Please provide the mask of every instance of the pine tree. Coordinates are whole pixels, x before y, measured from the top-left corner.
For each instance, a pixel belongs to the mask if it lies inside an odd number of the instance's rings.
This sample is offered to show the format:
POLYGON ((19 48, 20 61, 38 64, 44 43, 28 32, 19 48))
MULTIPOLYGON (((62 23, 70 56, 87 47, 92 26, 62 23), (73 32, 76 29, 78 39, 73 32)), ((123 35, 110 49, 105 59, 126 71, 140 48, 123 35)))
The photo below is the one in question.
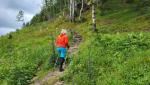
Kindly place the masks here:
POLYGON ((22 26, 24 27, 25 26, 24 17, 24 11, 20 10, 17 15, 16 18, 17 23, 18 22, 22 22, 22 26))

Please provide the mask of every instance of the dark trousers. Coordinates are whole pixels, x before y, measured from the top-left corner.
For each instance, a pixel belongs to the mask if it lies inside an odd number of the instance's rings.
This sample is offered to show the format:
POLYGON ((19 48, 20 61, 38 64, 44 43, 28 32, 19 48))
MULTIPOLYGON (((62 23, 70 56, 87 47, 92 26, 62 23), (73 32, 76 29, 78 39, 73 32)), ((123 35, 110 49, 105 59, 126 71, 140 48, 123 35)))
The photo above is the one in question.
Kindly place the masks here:
POLYGON ((65 60, 65 59, 60 57, 59 59, 60 65, 59 66, 59 70, 62 71, 63 69, 63 64, 65 60))

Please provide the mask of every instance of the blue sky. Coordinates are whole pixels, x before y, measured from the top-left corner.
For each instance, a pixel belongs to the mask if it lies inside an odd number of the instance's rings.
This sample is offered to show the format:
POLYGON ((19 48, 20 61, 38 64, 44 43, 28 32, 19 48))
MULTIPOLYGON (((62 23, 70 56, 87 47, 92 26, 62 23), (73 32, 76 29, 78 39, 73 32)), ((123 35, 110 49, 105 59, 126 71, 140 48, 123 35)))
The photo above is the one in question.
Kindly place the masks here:
POLYGON ((25 22, 26 22, 30 21, 35 14, 40 12, 42 5, 42 0, 0 0, 0 35, 3 35, 9 33, 10 31, 14 31, 19 28, 21 27, 22 23, 16 22, 16 17, 19 11, 19 10, 23 10, 24 12, 24 16, 25 22))

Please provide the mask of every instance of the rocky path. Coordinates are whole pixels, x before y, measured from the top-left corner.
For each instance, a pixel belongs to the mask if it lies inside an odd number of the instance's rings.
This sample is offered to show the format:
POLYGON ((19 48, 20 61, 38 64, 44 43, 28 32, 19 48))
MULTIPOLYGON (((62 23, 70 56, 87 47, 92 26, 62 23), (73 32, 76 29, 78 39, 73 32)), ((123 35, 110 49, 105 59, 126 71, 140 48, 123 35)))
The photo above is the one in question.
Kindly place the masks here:
MULTIPOLYGON (((59 77, 65 72, 60 72, 57 70, 53 71, 52 71, 47 74, 43 79, 39 80, 33 79, 36 80, 33 84, 30 85, 64 85, 64 81, 59 81, 59 77)), ((82 40, 82 36, 78 33, 76 32, 72 32, 73 36, 73 37, 70 48, 69 48, 68 52, 69 56, 74 54, 78 49, 79 45, 82 40)))

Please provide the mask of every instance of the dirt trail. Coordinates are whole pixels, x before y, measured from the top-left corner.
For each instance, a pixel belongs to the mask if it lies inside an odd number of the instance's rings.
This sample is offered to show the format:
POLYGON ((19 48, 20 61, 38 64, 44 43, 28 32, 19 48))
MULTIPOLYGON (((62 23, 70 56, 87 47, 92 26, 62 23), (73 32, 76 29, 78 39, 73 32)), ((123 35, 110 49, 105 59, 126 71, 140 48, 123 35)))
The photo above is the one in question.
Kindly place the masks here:
MULTIPOLYGON (((37 80, 32 84, 30 85, 64 85, 64 81, 59 81, 59 77, 65 72, 60 72, 57 70, 53 71, 52 73, 52 71, 47 74, 43 79, 39 80, 36 79, 36 76, 34 80, 37 80)), ((71 45, 68 51, 69 56, 74 54, 74 52, 75 54, 78 49, 79 45, 82 40, 82 36, 76 32, 73 32, 72 30, 73 38, 71 44, 70 42, 71 45)))

